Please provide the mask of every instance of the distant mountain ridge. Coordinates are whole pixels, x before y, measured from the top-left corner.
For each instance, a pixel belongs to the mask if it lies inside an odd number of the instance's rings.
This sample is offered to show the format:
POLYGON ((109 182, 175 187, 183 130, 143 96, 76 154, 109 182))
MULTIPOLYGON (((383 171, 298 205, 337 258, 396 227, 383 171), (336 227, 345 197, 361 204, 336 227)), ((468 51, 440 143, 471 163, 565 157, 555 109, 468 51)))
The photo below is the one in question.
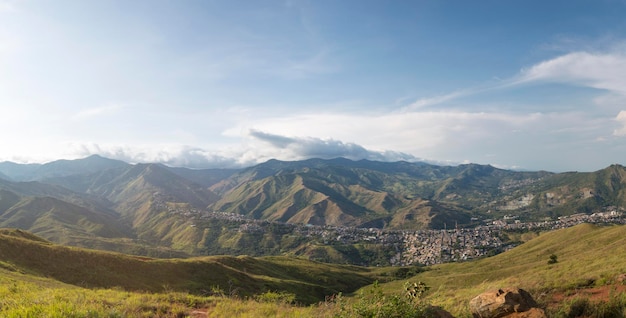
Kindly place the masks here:
POLYGON ((130 165, 122 161, 105 158, 98 155, 92 155, 83 159, 69 160, 58 160, 43 164, 18 164, 11 162, 0 162, 0 173, 8 177, 14 181, 41 181, 49 178, 71 176, 69 175, 94 173, 100 171, 130 165))
POLYGON ((176 253, 199 254, 211 244, 227 244, 219 235, 239 230, 235 228, 208 229, 196 226, 203 213, 215 211, 275 222, 406 230, 475 226, 486 220, 512 216, 523 221, 539 220, 577 213, 590 213, 610 208, 623 210, 626 205, 626 168, 617 164, 595 172, 583 173, 573 172, 563 173, 516 171, 500 169, 487 165, 468 164, 456 166, 438 166, 425 163, 354 161, 342 158, 289 161, 272 160, 246 169, 193 169, 168 167, 161 164, 130 164, 97 156, 82 159, 57 161, 41 165, 23 165, 7 162, 0 163, 0 226, 18 227, 59 243, 101 248, 141 254, 152 253, 176 253))

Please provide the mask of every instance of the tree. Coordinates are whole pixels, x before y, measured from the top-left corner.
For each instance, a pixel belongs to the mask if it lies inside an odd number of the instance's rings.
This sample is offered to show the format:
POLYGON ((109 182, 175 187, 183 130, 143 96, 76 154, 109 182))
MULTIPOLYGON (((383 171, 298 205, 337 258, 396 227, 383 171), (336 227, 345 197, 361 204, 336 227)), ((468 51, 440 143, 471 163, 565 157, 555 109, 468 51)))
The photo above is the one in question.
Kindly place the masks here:
POLYGON ((553 254, 549 256, 548 264, 554 264, 558 262, 557 255, 553 254))

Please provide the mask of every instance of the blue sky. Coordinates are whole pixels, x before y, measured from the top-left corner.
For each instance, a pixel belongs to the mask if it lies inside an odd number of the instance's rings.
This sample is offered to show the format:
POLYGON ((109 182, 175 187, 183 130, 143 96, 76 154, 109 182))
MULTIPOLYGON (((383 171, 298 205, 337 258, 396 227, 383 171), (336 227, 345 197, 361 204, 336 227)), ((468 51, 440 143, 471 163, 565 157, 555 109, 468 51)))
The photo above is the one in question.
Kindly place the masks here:
POLYGON ((626 163, 626 1, 263 1, 63 1, 0 0, 0 161, 33 162, 78 158, 93 154, 135 162, 162 162, 170 165, 196 167, 242 167, 274 158, 285 160, 342 157, 354 159, 427 161, 442 164, 477 163, 517 169, 561 171, 594 171, 615 163, 626 163))

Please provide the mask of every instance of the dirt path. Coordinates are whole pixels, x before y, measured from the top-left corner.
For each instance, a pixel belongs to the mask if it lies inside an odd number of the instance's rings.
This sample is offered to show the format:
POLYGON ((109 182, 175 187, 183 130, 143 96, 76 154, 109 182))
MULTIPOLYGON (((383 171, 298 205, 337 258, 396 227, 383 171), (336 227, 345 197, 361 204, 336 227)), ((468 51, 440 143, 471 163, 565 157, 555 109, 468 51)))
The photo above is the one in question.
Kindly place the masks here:
POLYGON ((206 309, 195 309, 190 313, 190 317, 195 318, 204 318, 208 317, 208 310, 206 309))

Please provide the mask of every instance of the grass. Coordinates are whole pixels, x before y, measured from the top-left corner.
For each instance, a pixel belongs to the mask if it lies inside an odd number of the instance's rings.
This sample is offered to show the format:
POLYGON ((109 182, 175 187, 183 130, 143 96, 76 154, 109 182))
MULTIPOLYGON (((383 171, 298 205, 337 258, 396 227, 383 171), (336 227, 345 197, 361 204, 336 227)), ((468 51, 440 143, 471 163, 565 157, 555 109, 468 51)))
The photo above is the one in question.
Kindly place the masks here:
POLYGON ((158 293, 144 293, 128 292, 117 289, 87 289, 65 284, 49 279, 36 277, 0 270, 0 317, 47 317, 51 318, 58 317, 184 317, 190 314, 194 308, 205 308, 213 305, 216 299, 176 292, 158 293))
POLYGON ((401 301, 394 295, 403 290, 406 282, 422 281, 430 288, 424 302, 447 309, 456 317, 470 317, 468 302, 483 291, 509 286, 517 286, 530 292, 539 303, 547 307, 550 317, 575 317, 582 314, 591 317, 622 317, 626 306, 626 295, 616 292, 602 302, 578 296, 577 290, 600 286, 614 286, 617 275, 626 273, 626 226, 605 226, 580 225, 575 227, 542 234, 512 250, 493 257, 462 263, 443 264, 410 272, 418 274, 405 280, 392 280, 398 272, 398 268, 367 268, 355 266, 333 265, 286 257, 211 257, 170 260, 144 258, 58 246, 41 240, 26 233, 0 231, 0 317, 187 317, 195 310, 207 311, 211 317, 340 317, 346 313, 358 317, 359 310, 366 308, 361 295, 375 295, 373 303, 383 300, 401 301), (550 304, 555 294, 572 295, 556 306, 550 304), (324 301, 324 297, 337 294, 343 292, 343 302, 324 301), (372 294, 370 284, 377 280, 382 282, 376 286, 382 293, 372 294), (557 256, 557 262, 548 265, 552 255, 557 256), (353 306, 356 310, 345 311, 341 306, 353 306))
POLYGON ((265 257, 261 258, 224 256, 215 256, 185 259, 156 259, 56 245, 14 230, 0 232, 0 267, 11 270, 38 276, 49 277, 65 283, 88 288, 118 288, 130 291, 163 292, 164 286, 173 291, 187 292, 198 295, 208 294, 213 289, 221 289, 230 294, 236 293, 245 298, 268 291, 283 291, 294 294, 298 303, 307 304, 315 303, 326 296, 342 292, 352 292, 379 279, 390 277, 394 269, 372 269, 354 266, 327 264, 300 259, 283 257, 265 257))
POLYGON ((606 301, 600 302, 596 301, 592 301, 586 298, 576 298, 564 303, 560 307, 548 312, 550 317, 561 318, 585 317, 594 318, 621 318, 626 316, 626 294, 620 294, 618 295, 613 295, 606 301))
MULTIPOLYGON (((601 283, 609 284, 618 275, 626 272, 626 226, 611 226, 605 227, 583 224, 576 227, 545 233, 510 251, 488 258, 469 262, 444 264, 435 266, 409 279, 422 281, 432 288, 428 300, 434 305, 442 307, 459 317, 469 316, 469 300, 484 291, 509 286, 515 286, 528 290, 540 302, 546 302, 549 295, 555 292, 562 292, 601 283), (553 254, 559 257, 556 264, 547 264, 553 254)), ((388 291, 396 290, 401 286, 402 280, 382 285, 388 291)))

